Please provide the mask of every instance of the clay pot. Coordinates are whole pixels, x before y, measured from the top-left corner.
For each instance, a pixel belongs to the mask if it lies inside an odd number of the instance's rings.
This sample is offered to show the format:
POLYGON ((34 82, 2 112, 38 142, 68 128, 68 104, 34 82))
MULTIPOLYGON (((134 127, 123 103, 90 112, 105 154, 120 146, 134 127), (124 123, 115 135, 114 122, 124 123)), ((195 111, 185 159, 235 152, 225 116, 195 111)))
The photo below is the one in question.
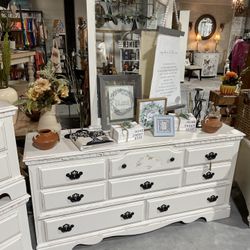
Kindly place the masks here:
POLYGON ((33 139, 33 146, 39 149, 43 150, 47 150, 52 148, 56 145, 59 140, 59 136, 58 133, 52 131, 48 129, 38 130, 38 135, 34 136, 33 139))
POLYGON ((208 117, 201 121, 202 127, 202 131, 206 132, 207 133, 215 133, 222 125, 222 123, 218 117, 208 117))

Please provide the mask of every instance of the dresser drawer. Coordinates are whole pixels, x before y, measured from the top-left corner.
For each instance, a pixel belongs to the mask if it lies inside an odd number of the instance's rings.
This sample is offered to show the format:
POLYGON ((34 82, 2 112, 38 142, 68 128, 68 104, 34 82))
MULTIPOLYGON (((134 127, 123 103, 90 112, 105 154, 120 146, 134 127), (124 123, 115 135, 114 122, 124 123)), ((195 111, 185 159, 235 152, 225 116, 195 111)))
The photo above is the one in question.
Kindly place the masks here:
POLYGON ((181 175, 181 171, 179 170, 175 170, 171 171, 165 172, 158 174, 145 175, 142 177, 133 177, 135 178, 128 177, 121 179, 114 180, 110 180, 110 192, 111 198, 113 198, 131 195, 139 194, 143 194, 149 192, 173 188, 177 187, 180 185, 181 175))
POLYGON ((0 122, 0 151, 4 151, 3 150, 7 149, 7 147, 5 135, 4 123, 1 119, 0 122))
POLYGON ((0 244, 20 233, 19 222, 18 218, 18 214, 17 213, 13 213, 15 214, 10 215, 9 214, 7 218, 1 217, 0 220, 0 232, 1 230, 0 237, 0 244))
POLYGON ((170 196, 165 198, 154 199, 147 201, 148 209, 148 218, 150 219, 159 217, 193 210, 198 209, 219 205, 223 204, 225 201, 226 187, 222 187, 215 189, 210 189, 189 193, 170 196))
POLYGON ((190 166, 191 165, 196 165, 210 162, 209 158, 213 162, 226 161, 231 160, 237 152, 235 152, 235 148, 233 143, 226 143, 224 144, 212 144, 204 146, 198 145, 200 146, 195 147, 191 147, 186 149, 186 159, 185 163, 190 166))
POLYGON ((80 163, 76 163, 72 162, 67 165, 63 164, 54 166, 46 167, 39 167, 38 171, 40 175, 41 185, 42 188, 54 187, 63 185, 67 185, 92 181, 98 180, 102 180, 106 178, 105 160, 85 161, 84 160, 80 163))
POLYGON ((213 163, 210 171, 209 169, 209 165, 201 166, 186 168, 184 170, 184 184, 186 185, 190 185, 200 183, 205 183, 211 181, 216 181, 226 179, 229 177, 230 172, 231 168, 231 163, 229 162, 225 162, 227 163, 213 163))
POLYGON ((73 187, 61 188, 56 190, 45 191, 41 191, 42 200, 43 204, 44 210, 47 210, 63 208, 86 204, 88 203, 102 201, 106 199, 106 186, 105 182, 100 184, 90 185, 82 185, 77 187, 73 187))
POLYGON ((110 177, 116 177, 130 175, 139 173, 143 173, 178 168, 182 167, 183 164, 184 152, 168 148, 157 148, 159 149, 144 150, 128 153, 120 157, 116 157, 109 160, 110 170, 110 177))
POLYGON ((16 239, 12 241, 10 241, 10 243, 4 246, 0 246, 0 249, 3 250, 27 250, 22 247, 22 242, 20 238, 18 239, 16 239))
POLYGON ((44 224, 46 235, 48 241, 86 233, 100 230, 113 227, 120 226, 141 221, 144 219, 144 202, 136 202, 138 203, 125 204, 120 206, 87 212, 70 216, 64 216, 63 218, 53 219, 44 220, 44 224))
POLYGON ((2 181, 11 177, 10 167, 8 163, 8 155, 6 153, 2 153, 2 155, 0 152, 0 169, 1 167, 0 181, 2 181))

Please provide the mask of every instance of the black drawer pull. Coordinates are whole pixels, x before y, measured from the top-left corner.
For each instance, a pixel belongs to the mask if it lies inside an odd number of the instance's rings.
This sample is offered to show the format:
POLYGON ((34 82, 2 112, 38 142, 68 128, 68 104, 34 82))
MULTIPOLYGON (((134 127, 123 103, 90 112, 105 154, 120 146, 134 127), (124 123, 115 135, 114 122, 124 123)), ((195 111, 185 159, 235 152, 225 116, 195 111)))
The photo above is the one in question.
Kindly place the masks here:
POLYGON ((210 202, 215 202, 218 198, 218 196, 213 195, 209 197, 206 199, 210 202))
POLYGON ((164 204, 157 208, 157 210, 159 210, 161 212, 165 212, 169 209, 170 205, 166 205, 164 204))
POLYGON ((140 187, 144 189, 145 190, 149 189, 155 184, 152 182, 146 181, 145 183, 140 185, 140 187))
POLYGON ((207 159, 208 160, 214 160, 216 158, 217 154, 218 153, 211 152, 210 153, 205 155, 205 156, 207 159))
POLYGON ((130 219, 133 217, 134 213, 135 212, 131 212, 127 211, 126 213, 122 214, 121 213, 121 217, 125 220, 130 219))
POLYGON ((122 164, 121 168, 122 167, 124 169, 128 166, 126 164, 122 164))
POLYGON ((71 180, 79 179, 83 173, 84 172, 79 171, 81 172, 79 172, 75 170, 74 169, 71 173, 67 173, 66 176, 67 177, 71 180))
POLYGON ((65 224, 63 226, 58 228, 62 233, 69 232, 71 231, 74 226, 75 225, 71 224, 73 225, 65 224))
POLYGON ((203 178, 207 180, 208 179, 212 179, 214 175, 214 173, 209 171, 207 172, 204 174, 203 173, 203 178))
POLYGON ((73 196, 68 196, 68 198, 73 204, 73 202, 77 202, 81 201, 81 199, 85 196, 82 194, 74 193, 76 194, 71 195, 73 196))
POLYGON ((176 160, 174 159, 176 158, 172 157, 170 158, 170 162, 172 162, 176 160))

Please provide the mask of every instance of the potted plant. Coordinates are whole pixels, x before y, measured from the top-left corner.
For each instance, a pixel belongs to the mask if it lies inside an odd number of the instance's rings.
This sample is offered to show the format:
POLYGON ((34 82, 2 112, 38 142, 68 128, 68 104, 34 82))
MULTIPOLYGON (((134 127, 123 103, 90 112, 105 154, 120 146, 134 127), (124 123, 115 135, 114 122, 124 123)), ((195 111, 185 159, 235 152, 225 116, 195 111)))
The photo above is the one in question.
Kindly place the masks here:
POLYGON ((241 79, 236 72, 232 71, 228 71, 222 78, 222 82, 220 86, 220 90, 221 94, 226 95, 234 95, 236 94, 237 84, 239 88, 241 84, 241 79))

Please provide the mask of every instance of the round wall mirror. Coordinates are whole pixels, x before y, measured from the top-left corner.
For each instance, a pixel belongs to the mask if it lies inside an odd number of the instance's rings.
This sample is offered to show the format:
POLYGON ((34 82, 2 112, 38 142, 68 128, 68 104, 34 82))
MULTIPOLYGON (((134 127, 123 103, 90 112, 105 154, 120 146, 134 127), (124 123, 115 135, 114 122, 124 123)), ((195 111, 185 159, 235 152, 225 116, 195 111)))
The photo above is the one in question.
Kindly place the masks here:
POLYGON ((211 15, 207 14, 200 16, 197 20, 195 24, 195 31, 196 35, 198 32, 201 36, 202 40, 204 40, 208 39, 212 37, 216 30, 216 22, 215 18, 211 15))

